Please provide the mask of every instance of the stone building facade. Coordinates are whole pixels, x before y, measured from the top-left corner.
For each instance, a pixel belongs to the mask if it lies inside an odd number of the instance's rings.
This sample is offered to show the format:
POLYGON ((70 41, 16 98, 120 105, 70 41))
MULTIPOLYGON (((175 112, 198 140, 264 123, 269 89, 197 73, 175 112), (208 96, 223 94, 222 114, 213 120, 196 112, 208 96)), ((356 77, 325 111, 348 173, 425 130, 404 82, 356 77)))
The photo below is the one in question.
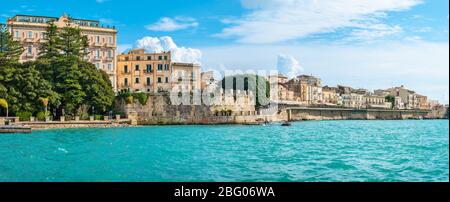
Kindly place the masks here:
POLYGON ((117 67, 118 87, 119 91, 124 90, 129 90, 135 92, 147 92, 170 91, 174 90, 182 92, 188 92, 200 89, 201 81, 200 66, 195 64, 187 63, 181 63, 173 62, 171 58, 171 52, 151 53, 146 53, 144 49, 135 49, 137 50, 132 50, 127 53, 118 55, 117 67))

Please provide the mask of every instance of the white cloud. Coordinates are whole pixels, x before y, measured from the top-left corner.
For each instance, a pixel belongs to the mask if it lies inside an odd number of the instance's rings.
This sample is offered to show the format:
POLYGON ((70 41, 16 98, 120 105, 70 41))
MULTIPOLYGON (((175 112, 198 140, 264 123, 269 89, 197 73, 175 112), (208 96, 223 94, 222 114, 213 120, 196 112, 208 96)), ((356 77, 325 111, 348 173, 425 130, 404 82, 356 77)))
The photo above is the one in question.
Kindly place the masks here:
POLYGON ((289 55, 279 54, 278 57, 277 62, 277 66, 278 72, 284 75, 290 77, 288 78, 293 78, 299 75, 303 72, 303 69, 298 60, 291 55, 289 55))
POLYGON ((130 44, 121 44, 117 45, 117 52, 118 54, 125 53, 132 49, 133 46, 130 44))
POLYGON ((194 18, 186 17, 174 17, 176 18, 163 17, 157 22, 153 24, 146 26, 146 29, 153 31, 172 31, 181 30, 185 29, 198 27, 199 23, 194 18))
POLYGON ((346 40, 351 40, 362 41, 371 42, 372 40, 381 39, 387 36, 396 34, 401 32, 404 30, 399 26, 391 26, 383 24, 372 24, 374 25, 369 25, 365 28, 352 30, 352 31, 349 36, 346 40))
POLYGON ((172 61, 177 62, 194 63, 199 64, 201 63, 202 53, 200 50, 191 48, 182 47, 178 47, 171 37, 167 36, 158 38, 156 37, 150 37, 148 36, 141 39, 137 40, 135 48, 143 48, 150 53, 166 51, 172 51, 172 61))
MULTIPOLYGON (((241 0, 243 7, 251 11, 240 19, 234 20, 232 25, 225 28, 218 36, 227 37, 237 37, 239 42, 246 43, 272 43, 286 41, 320 33, 325 33, 334 32, 342 28, 356 28, 367 31, 361 31, 354 33, 358 36, 385 36, 399 31, 399 27, 385 25, 378 20, 385 18, 387 12, 406 10, 420 3, 421 0, 340 0, 327 1, 323 0, 318 1, 312 0, 241 0), (374 34, 367 33, 371 31, 377 32, 374 34), (383 28, 388 30, 379 29, 383 28)), ((228 19, 226 22, 231 23, 228 19)))

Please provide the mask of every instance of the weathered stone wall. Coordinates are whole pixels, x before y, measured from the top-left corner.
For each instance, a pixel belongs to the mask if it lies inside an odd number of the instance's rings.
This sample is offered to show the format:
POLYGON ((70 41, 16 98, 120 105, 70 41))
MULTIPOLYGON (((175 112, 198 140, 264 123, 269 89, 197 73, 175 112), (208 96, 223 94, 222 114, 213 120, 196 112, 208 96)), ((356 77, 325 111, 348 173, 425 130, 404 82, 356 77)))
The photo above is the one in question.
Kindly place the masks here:
POLYGON ((245 94, 238 94, 235 99, 231 96, 222 97, 224 104, 218 105, 172 105, 169 94, 156 94, 148 97, 148 101, 143 105, 137 101, 131 104, 127 104, 123 99, 116 99, 116 111, 121 112, 127 115, 133 114, 137 114, 137 121, 139 125, 154 125, 177 124, 253 124, 265 119, 257 116, 252 98, 245 94))
MULTIPOLYGON (((428 115, 428 111, 415 110, 378 110, 372 109, 368 110, 346 109, 330 109, 326 108, 322 109, 312 108, 298 108, 294 109, 286 109, 291 111, 291 120, 355 120, 385 120, 408 119, 419 119, 424 118, 428 115)), ((282 118, 286 118, 286 115, 280 114, 282 118)))

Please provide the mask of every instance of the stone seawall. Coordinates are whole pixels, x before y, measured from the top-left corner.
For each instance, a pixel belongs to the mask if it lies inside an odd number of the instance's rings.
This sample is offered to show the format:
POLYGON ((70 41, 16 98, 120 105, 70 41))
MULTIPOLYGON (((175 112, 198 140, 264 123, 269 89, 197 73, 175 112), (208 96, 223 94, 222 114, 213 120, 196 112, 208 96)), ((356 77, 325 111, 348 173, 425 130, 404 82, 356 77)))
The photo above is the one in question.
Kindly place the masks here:
POLYGON ((280 119, 287 120, 295 121, 304 120, 392 120, 413 119, 436 118, 428 116, 430 111, 424 110, 389 110, 367 109, 350 109, 328 108, 293 108, 291 109, 286 109, 286 112, 279 115, 281 115, 280 119))
POLYGON ((94 122, 21 122, 22 125, 25 125, 30 127, 33 129, 50 129, 69 128, 106 128, 121 127, 125 127, 129 125, 125 123, 119 123, 107 121, 96 121, 94 122))

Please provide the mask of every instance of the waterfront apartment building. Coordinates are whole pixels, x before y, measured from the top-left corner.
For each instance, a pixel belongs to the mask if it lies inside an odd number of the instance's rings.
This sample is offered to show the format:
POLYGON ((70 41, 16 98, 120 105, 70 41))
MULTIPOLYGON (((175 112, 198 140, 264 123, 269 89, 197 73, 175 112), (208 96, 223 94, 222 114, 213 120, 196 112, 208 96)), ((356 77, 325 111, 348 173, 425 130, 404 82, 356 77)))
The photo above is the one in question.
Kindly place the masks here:
POLYGON ((292 79, 287 82, 287 88, 292 91, 294 92, 294 97, 299 97, 299 101, 309 104, 318 104, 323 103, 322 83, 321 79, 313 76, 307 75, 301 75, 296 78, 292 79))
POLYGON ((199 90, 201 85, 200 74, 200 66, 195 64, 187 63, 180 63, 172 62, 171 57, 171 52, 151 53, 146 53, 144 49, 136 49, 117 56, 117 67, 118 90, 127 90, 135 92, 147 92, 170 91, 174 90, 181 91, 186 91, 199 90))
POLYGON ((72 18, 65 14, 59 18, 53 17, 37 16, 21 15, 17 15, 7 20, 8 29, 14 39, 22 44, 25 50, 23 54, 19 57, 20 62, 36 60, 39 54, 39 49, 41 45, 45 40, 45 34, 48 22, 53 21, 58 28, 62 28, 67 26, 76 27, 81 29, 82 34, 87 36, 89 40, 89 49, 90 53, 85 59, 94 64, 99 69, 101 69, 108 73, 109 77, 114 88, 116 87, 116 56, 117 38, 116 40, 117 30, 113 27, 102 26, 99 21, 78 19, 72 18))
POLYGON ((340 98, 340 97, 337 92, 338 92, 338 88, 326 86, 322 88, 323 98, 323 100, 324 104, 328 104, 335 105, 342 104, 340 98))

